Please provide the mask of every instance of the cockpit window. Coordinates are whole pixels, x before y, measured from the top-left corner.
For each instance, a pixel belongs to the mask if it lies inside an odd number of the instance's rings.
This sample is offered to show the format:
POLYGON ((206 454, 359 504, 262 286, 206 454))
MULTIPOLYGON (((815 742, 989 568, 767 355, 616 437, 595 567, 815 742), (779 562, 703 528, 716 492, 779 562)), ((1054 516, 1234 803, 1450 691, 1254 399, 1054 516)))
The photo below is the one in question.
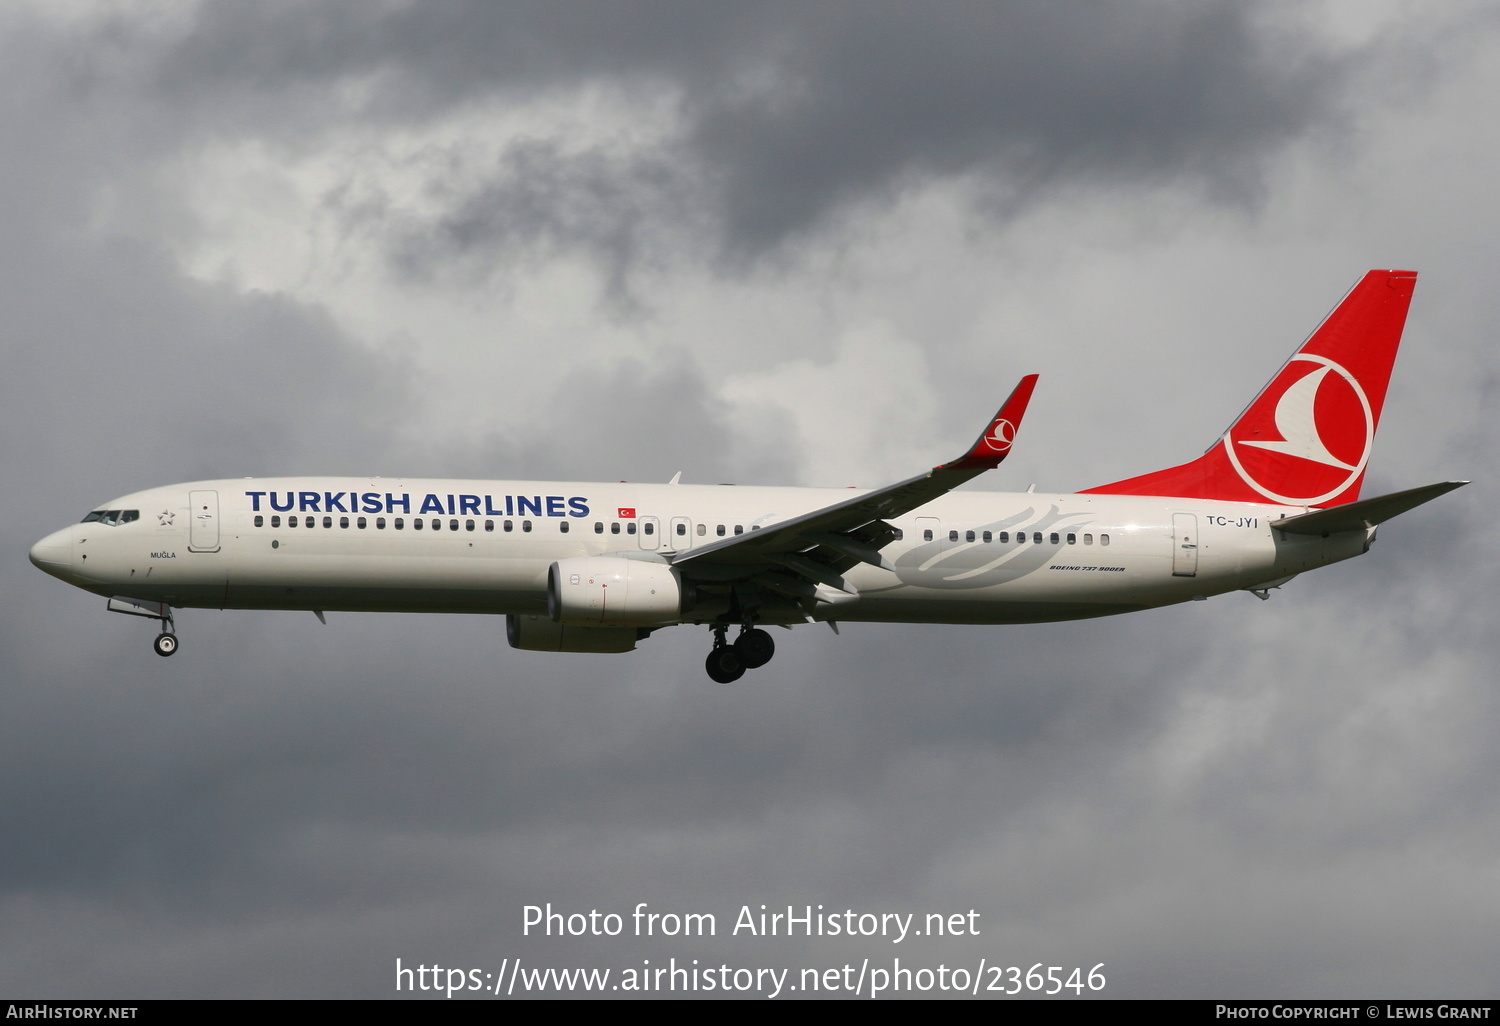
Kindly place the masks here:
POLYGON ((97 522, 107 526, 116 526, 127 523, 133 522, 139 519, 139 510, 107 510, 105 511, 92 511, 83 519, 82 523, 97 522))

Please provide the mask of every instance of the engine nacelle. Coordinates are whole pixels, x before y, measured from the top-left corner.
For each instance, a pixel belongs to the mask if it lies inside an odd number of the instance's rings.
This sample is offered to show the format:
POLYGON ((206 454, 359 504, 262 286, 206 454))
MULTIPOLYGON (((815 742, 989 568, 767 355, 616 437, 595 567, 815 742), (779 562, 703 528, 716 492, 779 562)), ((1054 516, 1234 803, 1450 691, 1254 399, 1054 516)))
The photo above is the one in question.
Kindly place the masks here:
POLYGON ((559 624, 595 627, 641 627, 669 625, 679 621, 683 605, 683 591, 680 579, 668 564, 610 556, 565 558, 550 565, 548 580, 548 614, 559 624))
POLYGON ((636 628, 592 627, 565 625, 540 616, 509 614, 507 618, 507 637, 511 647, 519 650, 588 653, 615 653, 632 651, 643 632, 636 628))

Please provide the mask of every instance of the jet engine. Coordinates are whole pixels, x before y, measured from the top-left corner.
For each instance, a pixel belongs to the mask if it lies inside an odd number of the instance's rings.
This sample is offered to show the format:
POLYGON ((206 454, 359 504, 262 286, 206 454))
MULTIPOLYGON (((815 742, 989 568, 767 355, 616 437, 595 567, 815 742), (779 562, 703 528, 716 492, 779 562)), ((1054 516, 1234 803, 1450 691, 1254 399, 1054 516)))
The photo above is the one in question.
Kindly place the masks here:
POLYGON ((548 574, 548 615, 558 624, 594 627, 647 627, 669 625, 679 621, 684 603, 684 594, 680 579, 670 566, 662 563, 611 556, 566 558, 553 563, 548 574))

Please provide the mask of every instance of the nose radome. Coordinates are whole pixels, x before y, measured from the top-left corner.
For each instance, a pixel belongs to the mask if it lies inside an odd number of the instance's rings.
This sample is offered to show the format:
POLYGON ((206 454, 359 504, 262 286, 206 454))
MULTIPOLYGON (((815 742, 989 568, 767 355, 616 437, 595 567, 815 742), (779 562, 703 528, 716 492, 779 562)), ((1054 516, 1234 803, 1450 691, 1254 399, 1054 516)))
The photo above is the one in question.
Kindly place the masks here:
POLYGON ((56 575, 70 571, 72 566, 72 531, 70 527, 49 535, 32 546, 29 553, 30 561, 40 569, 50 574, 56 575))

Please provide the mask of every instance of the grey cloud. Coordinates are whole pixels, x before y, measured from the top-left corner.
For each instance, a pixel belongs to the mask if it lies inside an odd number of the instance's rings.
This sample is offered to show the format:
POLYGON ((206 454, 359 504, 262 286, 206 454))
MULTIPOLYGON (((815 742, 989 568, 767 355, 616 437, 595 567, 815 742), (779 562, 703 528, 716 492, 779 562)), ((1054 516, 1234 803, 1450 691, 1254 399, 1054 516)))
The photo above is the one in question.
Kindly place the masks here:
POLYGON ((618 277, 641 234, 712 240, 705 249, 735 261, 762 256, 866 202, 888 203, 906 187, 939 177, 974 182, 990 211, 1013 212, 1039 196, 1078 186, 1188 182, 1216 199, 1242 205, 1259 202, 1264 166, 1290 140, 1337 123, 1349 58, 1339 58, 1265 28, 1264 12, 1242 4, 1055 5, 1051 4, 770 3, 725 5, 686 3, 397 6, 331 5, 310 19, 295 5, 210 3, 190 34, 160 55, 158 86, 205 132, 234 132, 247 125, 295 138, 354 116, 416 123, 485 96, 525 97, 602 82, 626 94, 677 96, 680 129, 657 153, 559 152, 545 140, 522 143, 502 158, 493 175, 430 226, 428 247, 396 246, 398 265, 412 271, 417 252, 433 258, 549 239, 601 253, 618 277), (335 82, 373 82, 357 109, 343 112, 332 97, 335 82))
POLYGON ((616 303, 631 303, 630 279, 652 269, 660 269, 677 250, 696 218, 698 188, 670 154, 617 157, 596 151, 566 155, 552 141, 528 141, 509 146, 493 177, 477 191, 458 194, 447 212, 436 222, 418 221, 389 232, 390 260, 398 273, 419 280, 440 271, 449 275, 468 262, 475 280, 486 281, 524 261, 543 260, 581 247, 595 255, 607 270, 606 295, 616 303))

